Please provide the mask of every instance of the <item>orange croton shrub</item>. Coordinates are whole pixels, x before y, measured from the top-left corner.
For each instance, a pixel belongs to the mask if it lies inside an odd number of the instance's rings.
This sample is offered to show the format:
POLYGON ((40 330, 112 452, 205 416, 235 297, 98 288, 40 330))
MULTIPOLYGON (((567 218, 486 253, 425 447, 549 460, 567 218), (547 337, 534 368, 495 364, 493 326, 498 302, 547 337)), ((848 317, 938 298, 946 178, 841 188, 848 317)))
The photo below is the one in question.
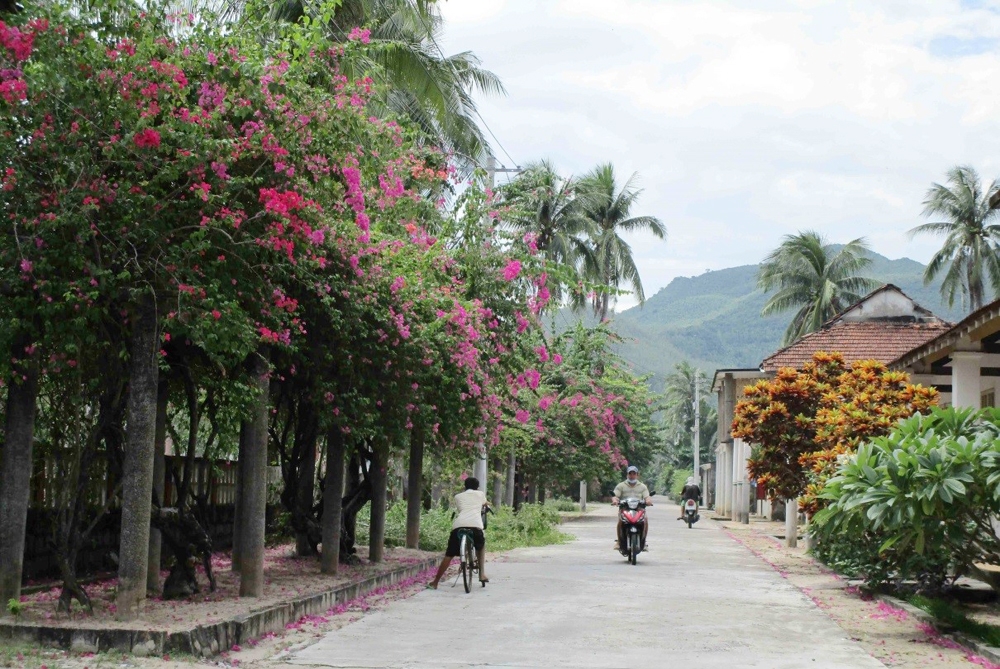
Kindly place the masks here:
POLYGON ((733 436, 755 444, 754 452, 748 463, 749 472, 773 499, 801 498, 802 509, 811 514, 818 508, 817 494, 834 470, 839 456, 854 451, 859 443, 873 437, 886 434, 898 420, 926 410, 938 402, 936 389, 911 384, 907 374, 890 370, 882 363, 873 360, 859 361, 849 367, 840 353, 817 352, 801 371, 789 368, 781 369, 773 379, 761 381, 745 389, 743 398, 736 406, 733 425, 733 436))

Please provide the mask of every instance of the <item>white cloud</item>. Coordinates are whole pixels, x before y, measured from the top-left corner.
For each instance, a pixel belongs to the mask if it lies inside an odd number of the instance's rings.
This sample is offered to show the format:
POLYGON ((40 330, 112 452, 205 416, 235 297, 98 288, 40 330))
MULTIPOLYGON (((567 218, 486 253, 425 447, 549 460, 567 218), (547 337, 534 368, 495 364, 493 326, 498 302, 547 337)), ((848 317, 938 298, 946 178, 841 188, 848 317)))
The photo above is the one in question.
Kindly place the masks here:
POLYGON ((998 6, 971 8, 958 1, 849 3, 833 0, 726 2, 647 0, 446 0, 444 46, 449 51, 473 49, 508 87, 508 98, 480 101, 481 112, 517 163, 549 156, 564 172, 579 174, 609 159, 623 176, 639 171, 645 191, 638 209, 662 218, 671 233, 666 243, 639 237, 632 241, 648 295, 677 276, 759 261, 784 235, 805 228, 818 229, 837 242, 865 235, 879 252, 926 261, 938 243, 933 239, 907 240, 906 231, 921 220, 921 202, 928 187, 955 164, 973 164, 989 179, 1000 171, 1000 34, 998 6))

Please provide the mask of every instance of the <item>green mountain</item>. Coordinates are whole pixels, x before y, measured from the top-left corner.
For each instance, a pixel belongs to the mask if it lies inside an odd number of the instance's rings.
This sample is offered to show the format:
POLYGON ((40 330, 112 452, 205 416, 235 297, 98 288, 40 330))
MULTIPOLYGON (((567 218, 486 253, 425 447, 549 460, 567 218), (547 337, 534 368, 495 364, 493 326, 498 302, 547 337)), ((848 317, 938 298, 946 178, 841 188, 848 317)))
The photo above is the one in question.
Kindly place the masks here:
MULTIPOLYGON (((638 373, 653 374, 652 386, 659 391, 663 378, 679 362, 686 359, 709 374, 719 368, 754 368, 768 355, 778 349, 792 312, 763 319, 760 314, 767 296, 756 288, 757 265, 747 265, 710 272, 694 277, 679 277, 648 299, 643 307, 634 307, 614 316, 614 328, 623 338, 618 351, 638 373)), ((873 253, 873 262, 867 274, 881 282, 895 284, 919 304, 944 319, 955 322, 966 314, 959 308, 948 308, 941 298, 938 285, 924 286, 922 278, 924 265, 908 258, 892 260, 873 253)), ((556 316, 556 328, 563 329, 581 318, 590 325, 595 321, 590 313, 578 314, 565 310, 556 316)))

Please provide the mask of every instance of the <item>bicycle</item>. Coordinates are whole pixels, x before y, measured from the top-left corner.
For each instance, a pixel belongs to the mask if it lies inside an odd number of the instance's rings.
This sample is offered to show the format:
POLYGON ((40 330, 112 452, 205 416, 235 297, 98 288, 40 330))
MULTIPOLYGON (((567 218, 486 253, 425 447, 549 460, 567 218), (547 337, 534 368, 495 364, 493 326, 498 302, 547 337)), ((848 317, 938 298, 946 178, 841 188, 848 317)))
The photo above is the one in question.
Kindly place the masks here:
MULTIPOLYGON (((480 566, 475 552, 472 528, 461 528, 458 530, 460 541, 459 555, 460 559, 460 573, 463 581, 463 585, 466 593, 471 593, 473 578, 473 574, 480 572, 480 566)), ((491 508, 487 506, 482 511, 483 526, 484 532, 487 526, 487 513, 493 513, 491 508)), ((480 581, 482 587, 485 588, 486 582, 480 581)), ((452 587, 457 585, 458 576, 452 587)))

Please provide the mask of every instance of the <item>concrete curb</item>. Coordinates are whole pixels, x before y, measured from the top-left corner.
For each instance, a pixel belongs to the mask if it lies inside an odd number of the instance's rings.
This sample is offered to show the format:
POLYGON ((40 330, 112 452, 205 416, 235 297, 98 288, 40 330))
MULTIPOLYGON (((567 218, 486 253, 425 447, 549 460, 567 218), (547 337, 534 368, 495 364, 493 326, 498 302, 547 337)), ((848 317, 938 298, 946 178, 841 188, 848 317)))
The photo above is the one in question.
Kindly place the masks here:
POLYGON ((880 593, 872 593, 875 599, 905 611, 919 621, 929 625, 943 635, 953 640, 960 645, 995 664, 1000 664, 1000 648, 994 647, 955 631, 943 629, 939 622, 928 612, 905 601, 892 596, 880 593))
POLYGON ((286 625, 309 615, 320 615, 340 604, 403 581, 436 566, 438 559, 432 558, 329 590, 297 598, 222 621, 175 632, 151 629, 125 628, 93 629, 4 622, 0 623, 0 640, 15 640, 79 652, 101 652, 113 649, 139 656, 156 655, 172 652, 181 652, 203 657, 210 657, 268 633, 283 630, 286 625))

